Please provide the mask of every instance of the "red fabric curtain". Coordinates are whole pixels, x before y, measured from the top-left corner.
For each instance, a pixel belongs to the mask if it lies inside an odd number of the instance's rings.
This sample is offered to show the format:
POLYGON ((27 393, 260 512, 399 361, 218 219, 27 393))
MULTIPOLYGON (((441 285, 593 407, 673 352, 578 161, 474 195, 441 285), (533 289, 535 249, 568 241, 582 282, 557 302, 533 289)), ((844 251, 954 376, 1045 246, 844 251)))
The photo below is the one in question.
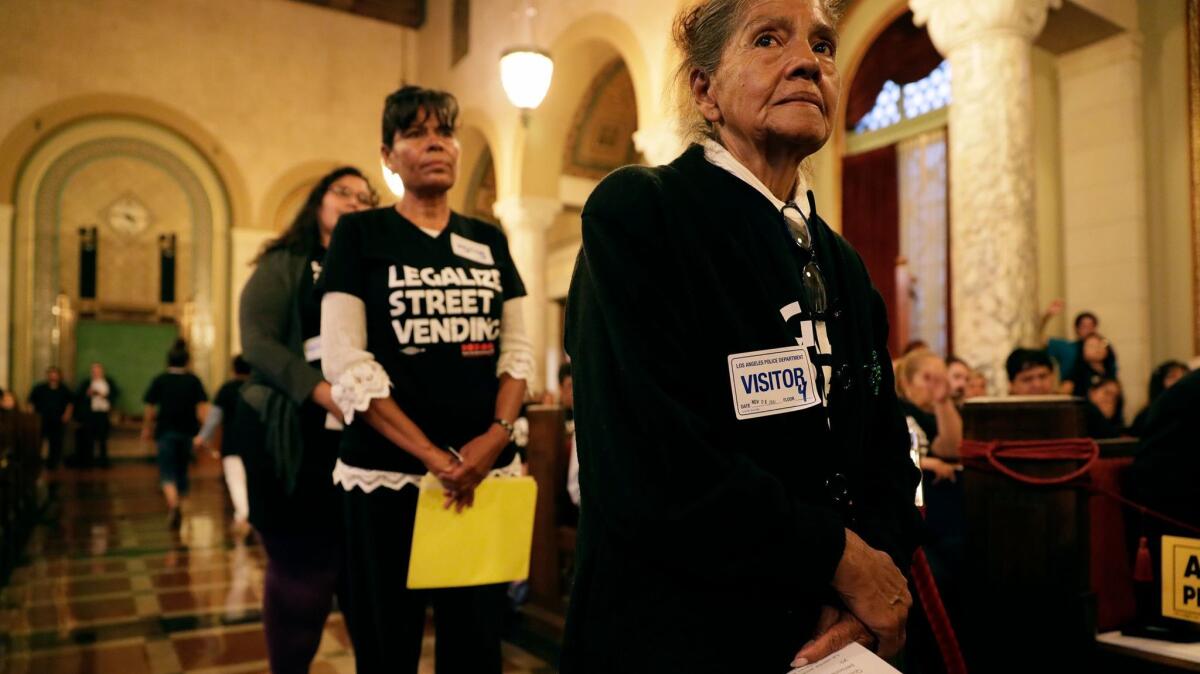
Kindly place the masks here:
POLYGON ((895 265, 899 252, 899 214, 896 146, 890 146, 843 158, 843 188, 842 193, 843 235, 861 255, 873 282, 880 291, 887 306, 892 355, 898 355, 903 345, 897 344, 896 283, 895 265))
POLYGON ((914 27, 911 11, 898 18, 874 40, 859 65, 844 97, 846 113, 846 129, 853 129, 867 112, 871 110, 884 83, 889 79, 901 85, 916 81, 928 75, 943 59, 932 43, 924 27, 914 27))

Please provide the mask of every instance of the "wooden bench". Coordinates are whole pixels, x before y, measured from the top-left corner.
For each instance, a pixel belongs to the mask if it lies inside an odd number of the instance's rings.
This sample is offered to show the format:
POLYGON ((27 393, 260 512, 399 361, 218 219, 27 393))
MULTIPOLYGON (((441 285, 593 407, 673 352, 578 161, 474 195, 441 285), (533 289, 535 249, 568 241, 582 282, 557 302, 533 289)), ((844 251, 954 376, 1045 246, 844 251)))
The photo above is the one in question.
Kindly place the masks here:
POLYGON ((564 503, 566 478, 569 457, 563 408, 551 405, 533 405, 528 410, 526 416, 529 422, 529 439, 526 449, 529 471, 538 484, 530 573, 530 604, 558 616, 565 614, 565 600, 566 588, 563 581, 563 568, 573 557, 575 538, 574 528, 561 526, 560 510, 572 504, 564 503))
POLYGON ((9 410, 0 410, 0 584, 4 583, 15 566, 25 542, 37 518, 39 510, 38 480, 41 470, 40 445, 40 421, 37 415, 9 410))

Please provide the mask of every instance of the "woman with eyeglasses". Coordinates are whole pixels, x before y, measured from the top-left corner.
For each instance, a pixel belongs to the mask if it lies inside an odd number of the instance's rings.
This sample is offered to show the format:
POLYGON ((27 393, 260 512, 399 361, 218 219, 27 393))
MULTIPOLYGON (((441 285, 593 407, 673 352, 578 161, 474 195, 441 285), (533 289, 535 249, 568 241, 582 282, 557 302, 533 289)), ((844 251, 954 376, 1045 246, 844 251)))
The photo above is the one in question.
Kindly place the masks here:
POLYGON ((256 268, 242 291, 239 316, 243 356, 253 370, 243 389, 231 440, 246 466, 250 501, 250 518, 268 555, 263 603, 263 620, 272 672, 307 672, 315 654, 336 592, 341 608, 346 611, 343 522, 340 495, 331 481, 341 435, 341 412, 333 402, 330 384, 321 376, 320 277, 331 237, 341 217, 375 206, 378 198, 359 169, 347 166, 330 171, 315 184, 288 230, 266 245, 255 262, 256 268))
POLYGON ((669 166, 620 168, 601 182, 582 210, 583 241, 567 303, 566 344, 573 366, 581 506, 576 581, 569 609, 562 665, 563 673, 641 671, 770 672, 816 660, 855 640, 888 657, 901 650, 911 598, 902 571, 912 557, 920 521, 913 501, 918 478, 888 362, 886 309, 858 254, 822 220, 801 164, 830 138, 840 91, 835 14, 824 0, 706 0, 681 11, 675 26, 686 120, 693 143, 669 166))
POLYGON ((393 206, 347 216, 334 235, 326 265, 321 334, 325 347, 324 371, 348 424, 333 478, 344 492, 351 600, 345 613, 352 628, 358 674, 417 672, 428 606, 432 605, 436 628, 435 661, 439 673, 498 674, 501 670, 500 632, 506 603, 505 584, 410 591, 406 583, 419 483, 426 472, 436 476, 449 493, 445 507, 470 508, 476 486, 491 473, 519 475, 522 469, 511 439, 533 361, 520 312, 525 290, 501 228, 451 211, 448 194, 458 174, 457 101, 447 92, 406 85, 386 98, 382 119, 382 159, 406 185, 403 198, 393 206))

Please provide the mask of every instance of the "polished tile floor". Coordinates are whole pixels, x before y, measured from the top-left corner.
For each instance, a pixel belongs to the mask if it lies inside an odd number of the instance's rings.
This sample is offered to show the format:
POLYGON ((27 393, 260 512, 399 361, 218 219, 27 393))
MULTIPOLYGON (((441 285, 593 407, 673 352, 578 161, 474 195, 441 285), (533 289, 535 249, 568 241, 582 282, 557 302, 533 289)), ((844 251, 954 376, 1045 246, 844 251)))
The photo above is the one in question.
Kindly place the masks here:
MULTIPOLYGON (((257 544, 234 541, 227 529, 229 509, 218 462, 205 456, 193 469, 193 491, 180 532, 170 532, 153 464, 123 460, 107 470, 60 469, 48 476, 47 487, 52 496, 47 512, 28 543, 25 557, 0 595, 0 674, 147 674, 268 672, 261 616, 264 553, 257 544)), ((354 657, 341 615, 336 613, 328 620, 312 673, 354 672, 354 657)), ((555 672, 545 662, 506 642, 504 672, 548 674, 555 672)), ((428 628, 420 672, 433 672, 432 628, 428 628)))

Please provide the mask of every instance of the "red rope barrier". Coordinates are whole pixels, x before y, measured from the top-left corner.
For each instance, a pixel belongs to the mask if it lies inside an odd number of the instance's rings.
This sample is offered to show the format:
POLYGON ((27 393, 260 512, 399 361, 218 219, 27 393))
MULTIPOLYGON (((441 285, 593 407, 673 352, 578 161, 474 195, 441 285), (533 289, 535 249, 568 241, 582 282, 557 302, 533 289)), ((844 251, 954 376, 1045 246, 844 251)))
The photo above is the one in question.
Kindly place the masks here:
MULTIPOLYGON (((986 441, 964 440, 960 448, 960 455, 964 463, 986 470, 990 469, 1019 483, 1038 486, 1071 486, 1087 489, 1090 494, 1108 497, 1141 514, 1150 516, 1200 537, 1200 527, 1146 507, 1111 490, 1094 485, 1089 474, 1099 458, 1099 448, 1094 440, 1086 438, 1016 441, 986 441), (1082 461, 1081 467, 1059 476, 1041 477, 1024 474, 1004 464, 1001 460, 1036 461, 1082 461)), ((948 674, 965 674, 966 669, 957 640, 943 605, 927 560, 919 548, 914 557, 912 568, 913 581, 939 647, 948 674)), ((1153 577, 1144 535, 1139 542, 1138 560, 1135 576, 1153 577)))
POLYGON ((1200 536, 1200 527, 1187 523, 1151 509, 1110 490, 1092 485, 1088 488, 1093 494, 1105 496, 1111 498, 1143 515, 1148 515, 1179 528, 1200 536))
POLYGON ((964 461, 985 462, 996 471, 1020 483, 1043 486, 1067 484, 1080 478, 1088 473, 1099 456, 1099 448, 1093 439, 1076 439, 1015 441, 987 441, 963 440, 959 453, 964 461), (1001 458, 1012 460, 1081 460, 1085 463, 1076 470, 1061 476, 1051 477, 1037 477, 1023 474, 1001 463, 1001 458))
MULTIPOLYGON (((1087 475, 1099 457, 1099 448, 1094 440, 1086 438, 1068 439, 1016 441, 987 441, 965 440, 961 443, 960 454, 964 462, 969 462, 979 467, 984 464, 1020 483, 1043 486, 1068 484, 1087 475), (1081 467, 1065 475, 1054 477, 1038 477, 1022 474, 1000 462, 1000 458, 1020 460, 1074 460, 1085 461, 1081 467)), ((1084 485, 1091 493, 1111 498, 1141 514, 1150 516, 1189 532, 1200 535, 1200 527, 1177 519, 1149 508, 1110 490, 1089 483, 1084 485)))
POLYGON ((930 566, 923 550, 918 548, 914 555, 911 571, 914 585, 941 655, 947 674, 967 674, 966 665, 954 630, 941 598, 930 566))

